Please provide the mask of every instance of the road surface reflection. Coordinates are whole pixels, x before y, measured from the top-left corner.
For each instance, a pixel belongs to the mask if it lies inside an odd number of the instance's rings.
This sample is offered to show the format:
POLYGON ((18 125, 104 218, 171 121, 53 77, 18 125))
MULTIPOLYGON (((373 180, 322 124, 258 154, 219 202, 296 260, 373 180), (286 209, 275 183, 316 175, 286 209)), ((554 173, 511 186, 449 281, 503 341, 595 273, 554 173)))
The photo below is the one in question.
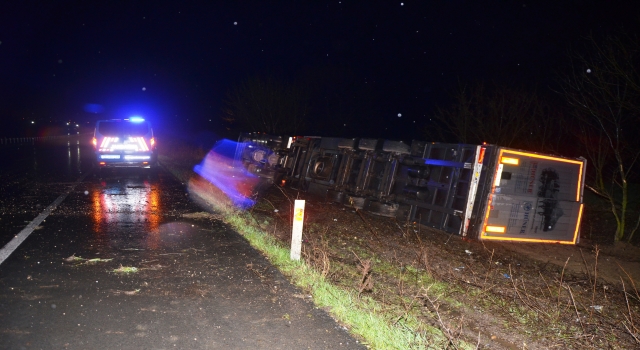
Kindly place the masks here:
POLYGON ((128 237, 121 237, 125 232, 130 236, 132 227, 140 229, 134 231, 136 237, 130 237, 134 240, 139 240, 141 245, 145 248, 154 250, 160 248, 161 241, 160 237, 161 209, 160 198, 161 186, 152 182, 130 179, 121 179, 116 183, 102 181, 99 186, 93 189, 91 194, 92 202, 92 209, 93 229, 94 233, 100 240, 109 242, 112 247, 128 237))
POLYGON ((77 174, 82 172, 81 165, 82 164, 81 159, 81 146, 79 140, 73 141, 67 141, 67 165, 66 174, 77 174))

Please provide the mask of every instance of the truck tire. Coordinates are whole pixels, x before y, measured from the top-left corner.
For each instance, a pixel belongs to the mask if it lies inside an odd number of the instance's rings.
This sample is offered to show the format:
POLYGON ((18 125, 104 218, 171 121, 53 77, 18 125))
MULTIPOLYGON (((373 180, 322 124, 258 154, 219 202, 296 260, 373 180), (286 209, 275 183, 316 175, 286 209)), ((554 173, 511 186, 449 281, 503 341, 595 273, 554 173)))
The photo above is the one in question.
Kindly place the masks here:
POLYGON ((333 166, 332 159, 329 157, 324 156, 317 158, 312 168, 312 177, 318 179, 324 180, 328 180, 333 170, 333 166))

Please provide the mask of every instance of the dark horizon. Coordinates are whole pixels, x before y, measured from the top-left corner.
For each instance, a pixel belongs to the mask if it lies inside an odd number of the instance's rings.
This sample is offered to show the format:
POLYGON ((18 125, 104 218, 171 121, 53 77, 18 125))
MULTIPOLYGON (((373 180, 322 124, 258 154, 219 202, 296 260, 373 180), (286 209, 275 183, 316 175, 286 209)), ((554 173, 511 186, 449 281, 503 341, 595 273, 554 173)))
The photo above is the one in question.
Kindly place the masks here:
MULTIPOLYGON (((320 91, 314 94, 312 116, 326 125, 343 122, 340 113, 353 116, 352 128, 343 132, 375 137, 416 138, 429 124, 429 117, 437 106, 446 106, 449 94, 458 84, 493 81, 544 90, 553 84, 556 72, 566 65, 566 51, 584 36, 614 33, 622 27, 631 34, 637 34, 639 21, 632 1, 593 1, 547 2, 533 4, 492 2, 479 4, 462 1, 440 1, 430 4, 410 1, 371 5, 365 2, 300 3, 291 1, 268 4, 257 1, 238 3, 197 2, 189 4, 154 2, 91 4, 73 1, 18 3, 0 6, 0 115, 5 131, 31 121, 66 120, 89 124, 97 119, 122 118, 137 114, 154 121, 158 127, 196 129, 223 134, 222 110, 225 93, 235 84, 255 75, 273 75, 289 81, 300 80, 320 91), (330 106, 337 112, 332 116, 321 102, 336 91, 344 91, 344 107, 330 106), (365 97, 352 97, 364 91, 365 97)), ((334 129, 325 125, 319 132, 328 136, 334 129)))

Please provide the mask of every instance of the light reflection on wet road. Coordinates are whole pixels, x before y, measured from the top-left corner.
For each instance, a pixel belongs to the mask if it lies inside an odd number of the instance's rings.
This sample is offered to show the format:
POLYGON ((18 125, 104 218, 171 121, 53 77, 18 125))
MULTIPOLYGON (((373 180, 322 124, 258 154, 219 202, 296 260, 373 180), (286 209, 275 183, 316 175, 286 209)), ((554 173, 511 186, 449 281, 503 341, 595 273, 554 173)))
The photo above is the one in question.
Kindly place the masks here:
MULTIPOLYGON (((322 311, 317 309, 240 236, 210 214, 203 212, 189 197, 183 185, 161 170, 156 178, 134 171, 119 171, 102 177, 88 176, 23 244, 0 267, 0 348, 130 349, 148 348, 221 349, 363 348, 322 311), (128 268, 137 270, 132 273, 118 273, 128 268)), ((22 150, 12 153, 30 156, 13 160, 12 166, 1 172, 0 176, 17 186, 2 186, 5 195, 0 200, 3 237, 15 234, 44 207, 69 187, 81 172, 90 171, 89 148, 64 145, 22 150)))
POLYGON ((93 232, 97 235, 108 237, 120 225, 133 225, 142 223, 148 237, 148 244, 143 248, 156 249, 159 242, 152 237, 157 237, 162 210, 159 198, 160 187, 158 183, 153 183, 148 180, 136 180, 124 178, 117 182, 109 184, 105 180, 100 181, 98 186, 94 187, 89 194, 91 196, 92 206, 93 232))
POLYGON ((51 203, 85 172, 91 170, 91 148, 86 146, 87 137, 60 138, 46 143, 40 142, 32 144, 1 146, 0 151, 0 158, 2 162, 0 169, 0 246, 3 246, 29 222, 51 203))

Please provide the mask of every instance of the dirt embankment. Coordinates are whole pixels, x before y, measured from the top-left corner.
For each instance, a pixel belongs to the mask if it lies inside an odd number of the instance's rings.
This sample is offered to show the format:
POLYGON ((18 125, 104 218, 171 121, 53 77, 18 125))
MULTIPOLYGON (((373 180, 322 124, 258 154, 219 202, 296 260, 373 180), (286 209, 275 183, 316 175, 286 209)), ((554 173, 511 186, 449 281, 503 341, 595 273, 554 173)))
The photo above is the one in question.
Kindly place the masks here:
POLYGON ((501 243, 494 244, 505 250, 513 252, 541 262, 553 264, 561 267, 566 264, 566 271, 576 274, 594 274, 597 259, 596 277, 611 284, 621 284, 621 277, 626 281, 630 276, 636 284, 640 281, 640 248, 625 242, 619 242, 614 245, 598 245, 583 239, 578 245, 543 244, 501 243))
POLYGON ((336 284, 362 291, 383 303, 399 303, 417 313, 424 321, 471 343, 479 342, 481 348, 515 349, 520 348, 598 348, 603 347, 626 348, 640 345, 638 329, 633 320, 638 314, 640 298, 635 287, 640 279, 640 248, 628 244, 596 245, 584 240, 578 245, 487 242, 463 240, 458 236, 389 218, 376 216, 288 189, 270 189, 250 212, 263 230, 276 236, 286 244, 290 241, 291 203, 294 198, 307 199, 303 248, 306 260, 320 269, 326 269, 327 277, 336 284), (395 266, 406 272, 409 266, 433 276, 432 284, 445 283, 445 291, 434 294, 426 284, 402 282, 403 277, 385 273, 388 266, 395 266), (373 288, 363 288, 359 275, 348 272, 348 266, 359 267, 366 258, 373 261, 373 288))

